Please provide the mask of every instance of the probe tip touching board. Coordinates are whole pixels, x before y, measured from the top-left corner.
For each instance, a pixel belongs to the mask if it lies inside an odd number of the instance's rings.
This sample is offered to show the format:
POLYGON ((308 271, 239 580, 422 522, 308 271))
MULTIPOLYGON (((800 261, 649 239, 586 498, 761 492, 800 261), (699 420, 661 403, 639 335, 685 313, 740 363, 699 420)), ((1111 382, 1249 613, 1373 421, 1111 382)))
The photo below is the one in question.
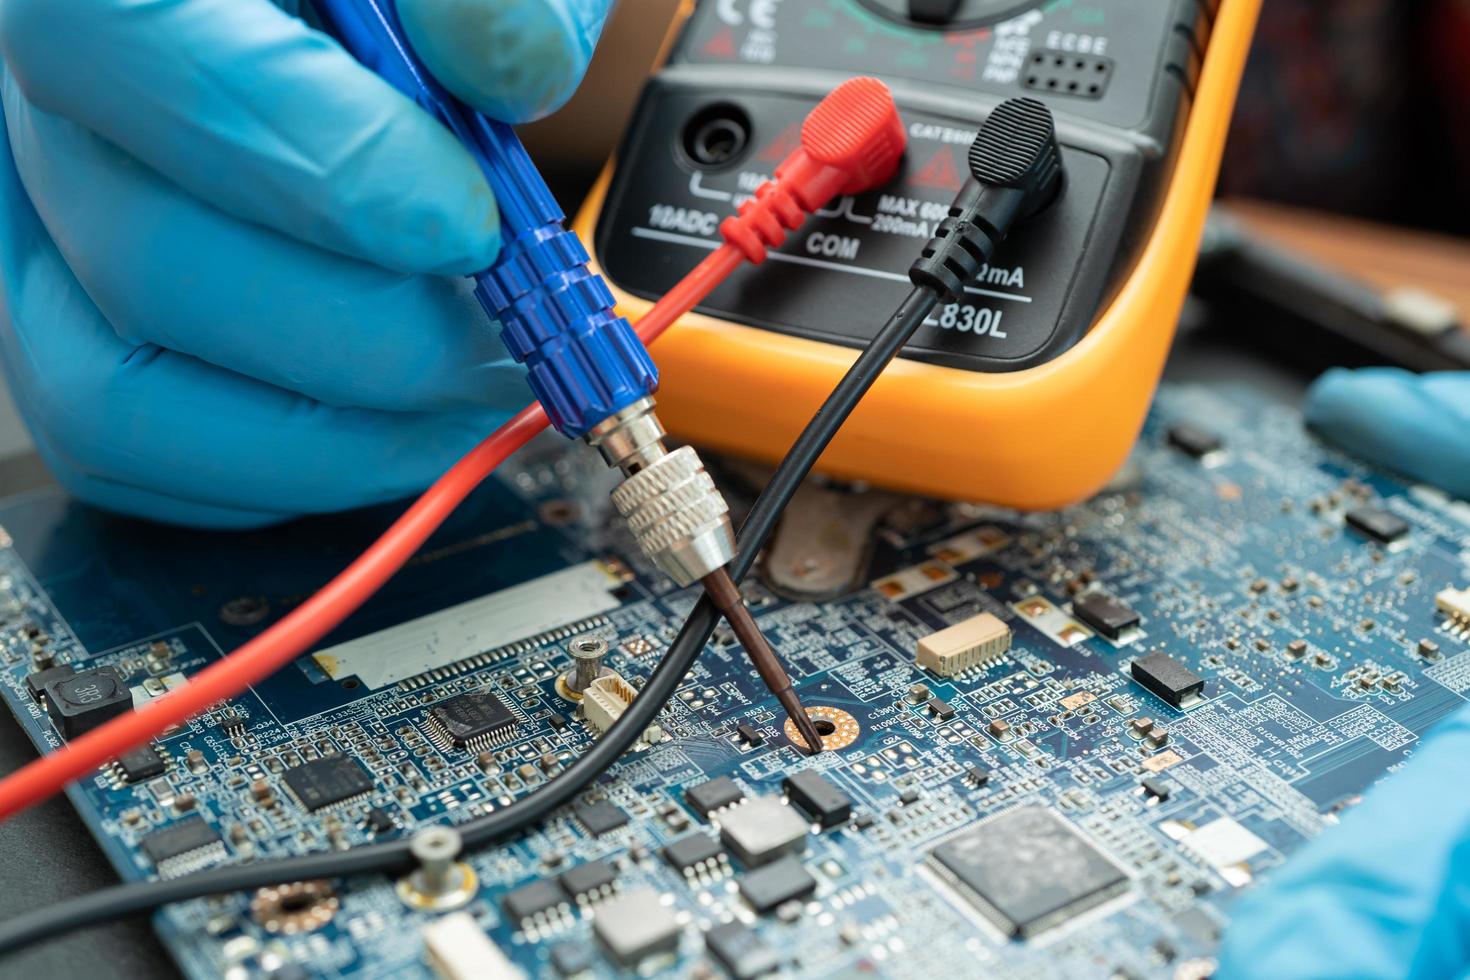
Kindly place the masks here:
MULTIPOLYGON (((154 924, 188 976, 263 975, 280 962, 325 976, 468 977, 480 963, 506 977, 750 975, 935 977, 972 962, 1001 977, 1169 976, 1209 961, 1236 896, 1337 819, 1470 692, 1466 508, 1425 487, 1410 487, 1314 442, 1293 412, 1250 397, 1165 386, 1125 476, 1088 503, 1049 515, 899 499, 850 576, 865 585, 826 603, 789 602, 751 576, 745 597, 825 731, 829 751, 811 758, 793 748, 782 715, 730 634, 720 630, 649 731, 602 779, 523 838, 464 855, 474 894, 445 916, 416 907, 385 877, 299 882, 168 907, 154 924), (1183 423, 1219 436, 1208 454, 1169 435, 1183 423)), ((71 798, 125 880, 408 838, 422 826, 472 819, 538 790, 597 739, 605 714, 636 697, 697 595, 673 588, 599 512, 610 478, 586 455, 539 443, 480 490, 389 587, 309 657, 81 781, 71 798), (590 633, 608 644, 593 714, 557 687, 572 665, 568 644, 590 633)), ((131 711, 255 635, 392 516, 391 507, 242 536, 134 530, 53 493, 0 502, 10 545, 0 549, 0 693, 38 747, 61 745, 77 714, 48 704, 76 676, 109 678, 107 702, 131 711)), ((741 502, 742 480, 711 463, 732 502, 741 502)))

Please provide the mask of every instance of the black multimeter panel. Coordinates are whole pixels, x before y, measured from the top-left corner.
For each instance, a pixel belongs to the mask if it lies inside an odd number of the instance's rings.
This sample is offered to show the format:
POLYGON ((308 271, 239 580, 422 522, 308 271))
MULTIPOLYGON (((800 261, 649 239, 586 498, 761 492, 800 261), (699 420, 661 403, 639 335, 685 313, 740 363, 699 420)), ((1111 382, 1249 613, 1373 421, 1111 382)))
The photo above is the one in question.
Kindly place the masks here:
POLYGON ((908 289, 907 270, 965 177, 965 155, 975 130, 995 103, 1020 94, 1043 99, 1056 114, 1068 173, 1064 196, 1003 249, 965 296, 938 309, 915 335, 904 356, 979 371, 1015 370, 1044 362, 1074 344, 1127 273, 1153 219, 1211 23, 1215 0, 1082 0, 1042 3, 1013 0, 703 0, 689 17, 668 63, 648 84, 626 136, 595 236, 598 259, 613 283, 632 294, 656 299, 719 241, 717 226, 797 144, 800 120, 820 97, 847 76, 874 74, 892 86, 908 132, 909 148, 896 179, 878 191, 839 200, 797 231, 763 266, 739 269, 698 308, 707 314, 775 331, 854 347, 869 339, 908 289))

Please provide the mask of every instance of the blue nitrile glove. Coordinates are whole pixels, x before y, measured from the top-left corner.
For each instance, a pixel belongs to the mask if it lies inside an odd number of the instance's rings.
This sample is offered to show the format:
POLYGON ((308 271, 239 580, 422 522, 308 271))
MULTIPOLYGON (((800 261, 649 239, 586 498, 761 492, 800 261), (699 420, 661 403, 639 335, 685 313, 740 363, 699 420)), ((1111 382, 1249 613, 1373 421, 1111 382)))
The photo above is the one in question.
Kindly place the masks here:
MULTIPOLYGON (((1241 900, 1226 935, 1218 980, 1334 978, 1445 978, 1470 976, 1470 708, 1464 708, 1439 725, 1401 771, 1374 788, 1343 820, 1289 861, 1260 891, 1241 900)), ((1395 369, 1327 372, 1310 391, 1305 414, 1313 428, 1343 448, 1470 499, 1470 373, 1415 374, 1395 369)))
MULTIPOLYGON (((403 496, 422 487, 532 396, 461 277, 493 262, 498 246, 496 207, 477 165, 442 126, 300 19, 297 0, 0 0, 4 141, 0 141, 0 356, 19 408, 56 477, 76 496, 105 508, 180 523, 237 528, 403 496)), ((400 14, 420 56, 458 94, 498 117, 518 122, 549 112, 573 91, 584 70, 611 0, 399 0, 400 14)))
POLYGON ((1327 439, 1346 450, 1440 488, 1457 498, 1470 499, 1470 371, 1417 374, 1394 368, 1375 368, 1353 371, 1337 369, 1326 372, 1311 388, 1304 411, 1308 424, 1327 439))

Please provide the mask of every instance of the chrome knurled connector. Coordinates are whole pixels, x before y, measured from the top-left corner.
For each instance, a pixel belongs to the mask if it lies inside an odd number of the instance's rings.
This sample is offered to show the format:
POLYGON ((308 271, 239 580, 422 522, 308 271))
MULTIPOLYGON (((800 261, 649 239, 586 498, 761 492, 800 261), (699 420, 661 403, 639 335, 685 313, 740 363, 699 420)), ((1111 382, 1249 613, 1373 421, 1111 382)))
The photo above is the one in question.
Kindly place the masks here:
POLYGON ((647 557, 681 586, 688 586, 732 561, 736 545, 727 505, 693 448, 682 447, 670 453, 662 443, 664 430, 653 412, 653 399, 643 399, 590 430, 586 440, 598 448, 608 463, 627 474, 627 479, 612 492, 613 503, 630 527, 647 557))

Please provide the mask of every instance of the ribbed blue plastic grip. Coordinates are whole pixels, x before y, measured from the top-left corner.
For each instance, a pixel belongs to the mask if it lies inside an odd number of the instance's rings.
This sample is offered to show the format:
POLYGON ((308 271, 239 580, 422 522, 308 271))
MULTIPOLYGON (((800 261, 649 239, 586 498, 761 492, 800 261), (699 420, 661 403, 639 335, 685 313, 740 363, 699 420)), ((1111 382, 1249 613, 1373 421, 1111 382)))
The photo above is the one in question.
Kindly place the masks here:
POLYGON ((315 0, 315 6, 328 26, 352 55, 449 127, 481 165, 499 206, 503 245, 495 264, 475 276, 477 297, 488 313, 501 323, 507 350, 529 369, 529 383, 557 430, 576 438, 601 421, 657 389, 657 370, 643 345, 626 321, 613 311, 614 298, 601 278, 587 270, 588 254, 575 234, 564 228, 564 216, 512 128, 468 108, 437 83, 410 49, 392 0, 315 0))

